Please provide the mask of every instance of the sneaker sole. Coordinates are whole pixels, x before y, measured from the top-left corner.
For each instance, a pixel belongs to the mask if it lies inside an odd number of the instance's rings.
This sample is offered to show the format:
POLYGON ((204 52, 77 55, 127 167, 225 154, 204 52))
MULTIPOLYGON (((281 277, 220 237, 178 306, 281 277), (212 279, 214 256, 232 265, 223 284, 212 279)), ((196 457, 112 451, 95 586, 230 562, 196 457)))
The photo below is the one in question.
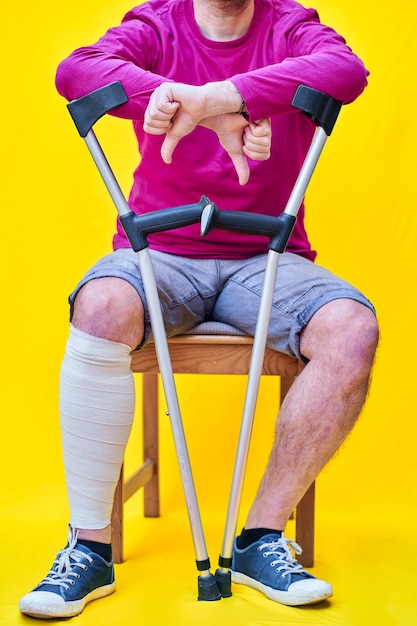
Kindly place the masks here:
POLYGON ((33 592, 21 600, 19 607, 20 612, 31 617, 47 619, 66 617, 72 617, 80 614, 88 603, 112 594, 116 588, 116 584, 114 581, 112 584, 99 587, 88 594, 83 598, 79 600, 67 602, 58 605, 52 602, 48 603, 47 596, 57 596, 50 592, 33 592), (43 594, 43 603, 39 594, 43 594))
POLYGON ((323 582, 320 587, 310 591, 306 590, 303 592, 292 593, 289 591, 280 591, 267 586, 256 580, 240 572, 231 571, 231 577, 233 582, 239 584, 243 584, 259 591, 275 602, 288 606, 299 606, 313 604, 320 602, 332 596, 332 587, 327 583, 323 582))

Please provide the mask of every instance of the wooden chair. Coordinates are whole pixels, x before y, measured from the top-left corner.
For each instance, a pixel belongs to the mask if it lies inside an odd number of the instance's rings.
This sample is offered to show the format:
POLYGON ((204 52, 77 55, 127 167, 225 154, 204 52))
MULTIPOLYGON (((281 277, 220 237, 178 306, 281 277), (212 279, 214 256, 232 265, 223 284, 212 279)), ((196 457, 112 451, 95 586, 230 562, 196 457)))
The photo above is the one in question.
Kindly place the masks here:
MULTIPOLYGON (((112 538, 114 561, 119 564, 123 559, 123 504, 140 488, 144 487, 144 516, 149 517, 158 517, 160 513, 158 469, 158 364, 153 343, 148 343, 143 350, 134 352, 132 362, 132 372, 142 373, 143 397, 143 464, 127 481, 124 480, 123 467, 115 495, 112 516, 112 538)), ((229 326, 209 322, 201 325, 189 333, 169 339, 170 354, 174 373, 199 374, 247 374, 250 362, 253 338, 243 334, 229 326)), ((314 560, 314 508, 315 484, 313 483, 296 508, 295 514, 296 532, 296 540, 304 549, 298 560, 306 567, 312 567, 314 560)), ((303 366, 294 358, 267 348, 265 354, 262 375, 267 375, 280 377, 280 401, 282 402, 295 377, 301 370, 303 366)))

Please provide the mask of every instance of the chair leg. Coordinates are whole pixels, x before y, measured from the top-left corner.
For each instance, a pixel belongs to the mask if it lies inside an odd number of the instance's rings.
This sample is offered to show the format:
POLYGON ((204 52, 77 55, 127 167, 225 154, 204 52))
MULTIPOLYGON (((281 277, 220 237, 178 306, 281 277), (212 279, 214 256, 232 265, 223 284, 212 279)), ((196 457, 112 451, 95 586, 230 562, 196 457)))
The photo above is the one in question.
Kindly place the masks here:
POLYGON ((124 470, 122 466, 118 483, 117 484, 114 496, 113 506, 111 520, 111 535, 113 558, 115 563, 123 563, 123 507, 124 499, 123 495, 124 475, 124 470))
POLYGON ((143 375, 142 385, 143 383, 143 458, 151 460, 153 464, 153 477, 144 485, 144 513, 145 517, 159 517, 160 513, 159 482, 159 453, 158 430, 158 373, 147 373, 143 375))
MULTIPOLYGON (((281 376, 280 381, 280 406, 282 406, 282 404, 289 390, 295 379, 295 377, 287 377, 281 376)), ((293 520, 295 516, 294 511, 291 514, 290 519, 293 520)))
POLYGON ((305 567, 313 567, 314 563, 314 529, 315 507, 315 483, 314 481, 296 507, 296 542, 299 543, 303 550, 302 554, 298 557, 298 561, 305 567))
MULTIPOLYGON (((313 482, 297 506, 295 515, 296 525, 296 540, 301 546, 303 550, 302 554, 298 557, 298 561, 305 567, 313 567, 314 563, 314 537, 315 515, 315 483, 313 482)), ((280 397, 281 405, 296 377, 281 377, 281 386, 280 397)))
MULTIPOLYGON (((158 517, 160 513, 159 497, 158 458, 159 454, 158 437, 158 374, 143 374, 143 459, 152 461, 153 467, 153 475, 144 485, 144 515, 148 517, 158 517)), ((113 559, 115 563, 123 563, 123 508, 125 500, 138 488, 137 484, 131 488, 129 483, 125 498, 124 487, 124 469, 122 465, 120 476, 115 490, 111 520, 112 528, 112 543, 113 559)))
POLYGON ((281 406, 290 388, 294 382, 296 378, 295 376, 282 376, 280 379, 280 404, 281 406))

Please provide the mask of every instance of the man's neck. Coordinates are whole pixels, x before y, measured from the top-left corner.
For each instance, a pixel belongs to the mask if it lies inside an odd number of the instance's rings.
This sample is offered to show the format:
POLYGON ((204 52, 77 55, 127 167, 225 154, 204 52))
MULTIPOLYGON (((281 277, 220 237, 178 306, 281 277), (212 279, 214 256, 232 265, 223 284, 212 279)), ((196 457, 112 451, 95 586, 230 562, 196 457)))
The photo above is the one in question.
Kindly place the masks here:
POLYGON ((237 39, 243 35, 248 29, 254 13, 254 0, 193 0, 195 19, 203 35, 207 38, 216 41, 229 41, 237 39))

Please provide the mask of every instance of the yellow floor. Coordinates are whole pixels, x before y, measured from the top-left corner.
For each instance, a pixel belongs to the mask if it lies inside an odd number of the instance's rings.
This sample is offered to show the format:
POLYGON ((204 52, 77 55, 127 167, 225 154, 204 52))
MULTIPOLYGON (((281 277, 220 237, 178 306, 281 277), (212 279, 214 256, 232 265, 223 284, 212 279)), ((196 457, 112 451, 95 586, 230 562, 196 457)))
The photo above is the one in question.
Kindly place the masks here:
MULTIPOLYGON (((273 603, 254 590, 240 586, 233 586, 233 597, 212 603, 198 602, 196 598, 196 572, 187 519, 181 503, 169 505, 161 519, 145 520, 133 510, 134 500, 128 505, 126 561, 116 567, 118 589, 113 596, 91 603, 74 621, 77 625, 100 626, 114 623, 119 626, 156 625, 246 625, 288 624, 362 626, 373 624, 411 626, 417 623, 417 597, 415 569, 417 546, 412 526, 399 523, 395 530, 382 520, 374 520, 377 531, 369 519, 360 519, 356 526, 350 516, 333 518, 317 513, 317 541, 315 574, 331 581, 334 586, 334 596, 329 602, 306 608, 290 608, 273 603)), ((52 520, 30 519, 29 515, 33 515, 31 497, 25 502, 10 503, 2 534, 0 624, 11 625, 35 622, 18 614, 17 607, 18 598, 29 589, 48 568, 52 556, 65 539, 64 520, 56 513, 52 515, 52 520)), ((215 562, 221 543, 221 512, 213 506, 209 516, 205 516, 205 527, 211 559, 215 562)), ((44 484, 33 497, 44 499, 45 507, 52 506, 44 484)), ((59 506, 61 497, 57 492, 52 500, 59 506)))
MULTIPOLYGON (((155 625, 176 626, 251 625, 286 624, 354 626, 412 626, 417 624, 417 578, 415 568, 417 556, 416 524, 412 504, 415 500, 414 478, 409 482, 409 499, 400 494, 405 506, 400 511, 392 485, 386 491, 387 477, 391 475, 388 456, 384 467, 380 462, 373 473, 371 459, 361 472, 357 448, 368 426, 364 423, 317 481, 316 561, 313 573, 334 584, 334 596, 329 602, 306 608, 290 608, 273 603, 254 590, 234 585, 233 597, 212 603, 197 602, 197 577, 191 536, 168 424, 161 418, 161 450, 162 516, 158 519, 144 519, 142 515, 142 495, 136 494, 125 506, 125 563, 116 566, 117 590, 113 596, 91 603, 73 622, 79 626, 107 626, 113 623, 119 626, 155 625)), ((23 466, 10 475, 2 496, 0 591, 0 624, 10 626, 36 621, 18 614, 18 598, 32 588, 46 573, 56 552, 66 541, 67 506, 57 442, 51 434, 53 445, 50 449, 52 464, 48 470, 46 451, 38 440, 32 458, 39 458, 30 477, 23 466)), ((189 440, 190 455, 195 467, 194 474, 209 554, 214 567, 221 547, 233 454, 226 456, 222 467, 219 462, 230 442, 219 439, 219 450, 202 448, 197 441, 202 429, 191 429, 189 440), (197 450, 200 458, 197 464, 194 458, 197 450)), ((262 458, 264 435, 255 429, 241 509, 247 508, 258 478, 256 468, 262 458)), ((140 436, 137 428, 132 435, 127 462, 129 470, 140 436)), ((223 417, 214 417, 209 428, 218 428, 223 417)), ((286 534, 293 536, 295 522, 290 522, 286 534)))

